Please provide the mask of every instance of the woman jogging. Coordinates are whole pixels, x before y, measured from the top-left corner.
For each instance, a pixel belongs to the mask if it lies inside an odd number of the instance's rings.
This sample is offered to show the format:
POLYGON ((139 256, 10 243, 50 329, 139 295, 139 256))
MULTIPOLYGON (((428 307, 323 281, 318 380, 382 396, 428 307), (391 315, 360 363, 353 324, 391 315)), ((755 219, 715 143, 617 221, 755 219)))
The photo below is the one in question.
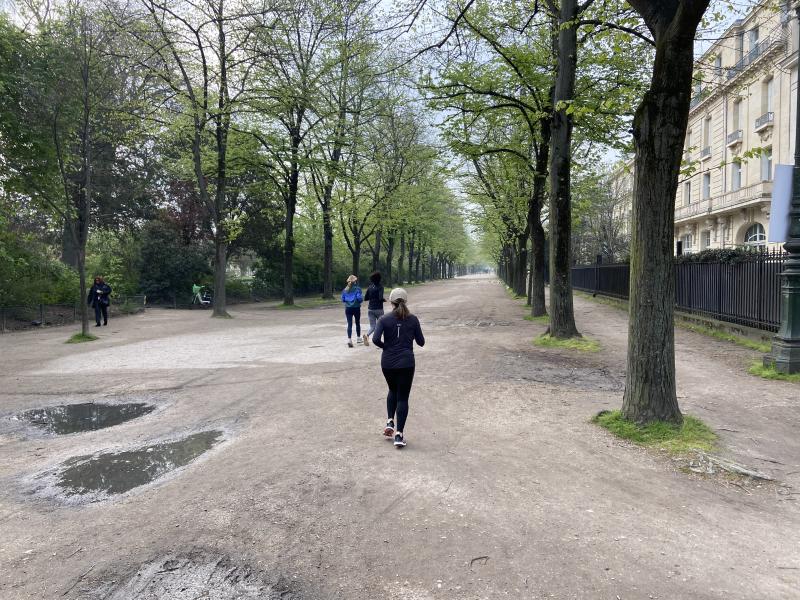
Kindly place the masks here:
POLYGON ((110 296, 112 289, 104 280, 103 278, 98 276, 94 278, 94 283, 89 291, 87 299, 87 304, 95 309, 95 318, 97 327, 101 326, 101 315, 103 319, 103 325, 106 326, 108 321, 108 307, 110 303, 110 296))
POLYGON ((355 320, 357 339, 358 343, 362 343, 360 324, 360 308, 362 301, 362 290, 357 284, 357 276, 351 274, 347 279, 347 284, 342 293, 341 298, 345 305, 345 314, 347 322, 348 347, 353 348, 352 335, 352 330, 353 320, 355 320))
POLYGON ((370 327, 368 332, 364 336, 364 343, 368 346, 370 337, 374 333, 377 322, 384 313, 383 305, 386 301, 384 297, 384 289, 381 283, 382 275, 376 271, 370 275, 370 283, 363 299, 368 302, 368 310, 367 310, 370 327))
POLYGON ((414 340, 421 348, 426 343, 417 317, 411 314, 407 306, 407 292, 401 288, 396 288, 391 292, 389 300, 393 307, 393 311, 381 317, 377 324, 372 340, 375 345, 383 349, 381 361, 382 370, 388 386, 387 403, 388 419, 383 433, 386 438, 394 438, 394 445, 399 448, 406 446, 403 432, 408 413, 408 403, 415 370, 415 360, 413 350, 414 340), (395 428, 395 415, 397 419, 395 428))

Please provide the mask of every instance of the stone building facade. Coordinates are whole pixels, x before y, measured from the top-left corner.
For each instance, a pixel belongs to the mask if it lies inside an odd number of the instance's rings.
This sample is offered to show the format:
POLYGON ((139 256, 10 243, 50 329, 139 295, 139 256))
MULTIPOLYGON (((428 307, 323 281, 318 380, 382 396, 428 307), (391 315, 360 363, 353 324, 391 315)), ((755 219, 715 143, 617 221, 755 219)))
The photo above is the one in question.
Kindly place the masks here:
POLYGON ((677 191, 675 215, 675 242, 680 241, 684 252, 744 245, 767 246, 773 175, 775 164, 794 164, 794 141, 798 63, 798 24, 792 2, 772 2, 760 3, 746 18, 736 21, 723 36, 706 51, 697 63, 695 93, 692 100, 685 144, 685 173, 677 191))

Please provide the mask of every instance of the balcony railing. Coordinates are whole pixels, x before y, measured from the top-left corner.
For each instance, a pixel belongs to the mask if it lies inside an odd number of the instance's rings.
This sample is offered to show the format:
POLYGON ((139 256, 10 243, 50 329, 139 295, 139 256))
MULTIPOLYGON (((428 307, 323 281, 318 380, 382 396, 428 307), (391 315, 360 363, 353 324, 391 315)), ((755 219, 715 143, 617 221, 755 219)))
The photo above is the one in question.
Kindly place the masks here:
POLYGON ((763 181, 725 194, 719 198, 715 199, 713 206, 713 210, 725 209, 760 200, 770 198, 772 193, 772 181, 763 181))
MULTIPOLYGON (((763 181, 711 199, 705 199, 695 203, 680 206, 675 208, 675 221, 677 222, 712 213, 716 213, 743 205, 770 199, 772 191, 772 181, 763 181)), ((679 194, 678 199, 682 200, 683 196, 679 194)))
POLYGON ((729 146, 742 141, 743 137, 743 131, 740 129, 728 134, 726 142, 729 146))
POLYGON ((709 200, 702 200, 698 202, 676 208, 675 213, 675 222, 705 214, 711 211, 711 205, 709 200))
POLYGON ((729 81, 745 70, 750 65, 756 62, 762 56, 766 54, 774 48, 785 44, 786 40, 786 35, 782 28, 778 27, 769 36, 759 42, 738 60, 736 64, 726 70, 726 77, 729 81))
POLYGON ((768 112, 758 118, 755 122, 755 130, 758 131, 767 126, 767 125, 771 125, 774 121, 774 112, 768 112))
POLYGON ((700 154, 700 158, 701 160, 707 158, 711 156, 711 150, 710 146, 706 146, 701 150, 700 154))

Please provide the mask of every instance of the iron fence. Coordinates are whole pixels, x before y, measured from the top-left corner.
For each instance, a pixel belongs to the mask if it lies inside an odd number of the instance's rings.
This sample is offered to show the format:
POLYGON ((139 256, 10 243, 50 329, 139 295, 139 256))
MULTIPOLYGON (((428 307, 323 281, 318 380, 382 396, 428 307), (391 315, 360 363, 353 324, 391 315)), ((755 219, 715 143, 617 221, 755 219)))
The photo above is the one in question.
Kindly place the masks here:
MULTIPOLYGON (((0 333, 12 332, 51 326, 69 325, 81 321, 81 308, 79 303, 73 304, 43 304, 27 306, 0 306, 0 333)), ((109 312, 110 316, 115 316, 138 313, 144 310, 146 303, 146 297, 141 295, 123 296, 112 297, 109 312)), ((93 309, 89 306, 89 316, 91 322, 94 318, 93 309)))
MULTIPOLYGON (((781 299, 780 274, 783 270, 787 254, 778 252, 755 252, 730 262, 675 262, 675 306, 677 310, 764 330, 777 331, 780 324, 780 305, 781 299)), ((629 293, 630 272, 628 264, 590 265, 572 268, 571 278, 574 289, 627 300, 629 293)))

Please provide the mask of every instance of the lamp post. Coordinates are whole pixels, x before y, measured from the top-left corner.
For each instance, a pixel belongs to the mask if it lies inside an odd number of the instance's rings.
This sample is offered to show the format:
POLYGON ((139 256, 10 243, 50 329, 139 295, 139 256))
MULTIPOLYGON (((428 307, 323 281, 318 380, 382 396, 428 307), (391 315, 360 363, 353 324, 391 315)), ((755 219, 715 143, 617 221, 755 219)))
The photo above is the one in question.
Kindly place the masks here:
MULTIPOLYGON (((772 354, 765 359, 765 365, 774 364, 777 371, 788 374, 800 373, 800 77, 799 75, 796 92, 797 100, 795 138, 795 150, 791 204, 789 212, 789 226, 787 240, 783 246, 789 254, 784 270, 781 274, 781 327, 773 339, 772 354)), ((795 5, 798 33, 798 59, 796 66, 800 76, 800 2, 795 5)))

